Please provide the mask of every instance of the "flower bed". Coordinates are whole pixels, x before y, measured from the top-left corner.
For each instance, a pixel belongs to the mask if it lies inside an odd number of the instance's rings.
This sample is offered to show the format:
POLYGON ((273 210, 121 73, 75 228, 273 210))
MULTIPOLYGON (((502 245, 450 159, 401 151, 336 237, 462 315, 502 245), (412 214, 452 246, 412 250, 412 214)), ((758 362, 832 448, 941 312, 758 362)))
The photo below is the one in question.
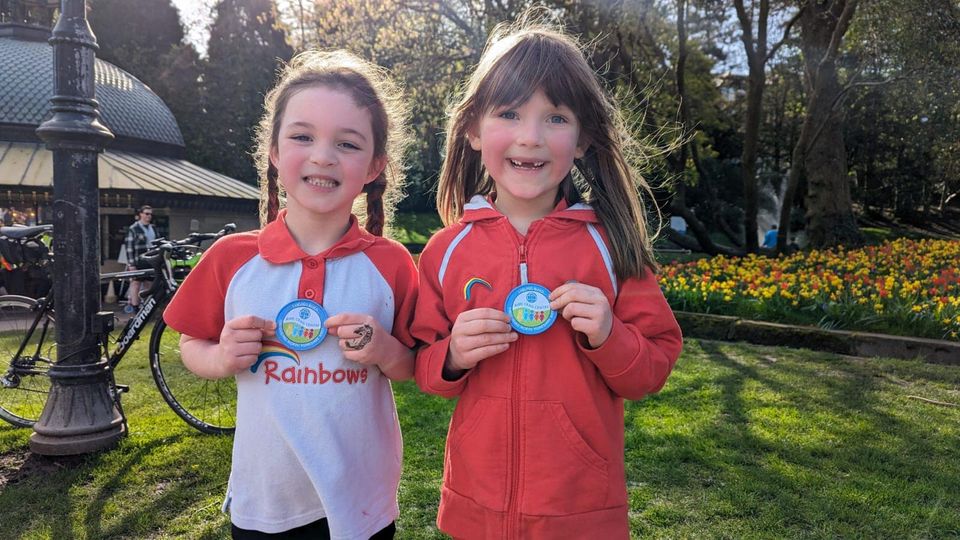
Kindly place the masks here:
POLYGON ((674 309, 728 315, 793 324, 810 324, 828 328, 870 331, 957 341, 960 331, 960 241, 899 239, 876 246, 847 250, 804 251, 789 256, 773 258, 751 255, 743 258, 721 256, 689 262, 664 265, 660 278, 665 295, 674 309))

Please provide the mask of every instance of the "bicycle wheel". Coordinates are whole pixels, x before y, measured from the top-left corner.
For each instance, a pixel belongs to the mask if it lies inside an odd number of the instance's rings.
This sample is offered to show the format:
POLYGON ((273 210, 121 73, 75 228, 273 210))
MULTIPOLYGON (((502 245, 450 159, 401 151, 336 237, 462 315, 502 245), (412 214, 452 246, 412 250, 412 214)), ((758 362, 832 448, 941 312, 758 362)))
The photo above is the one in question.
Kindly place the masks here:
POLYGON ((50 389, 49 368, 55 361, 56 351, 55 323, 52 312, 47 312, 28 336, 29 331, 37 316, 37 301, 31 298, 11 295, 0 297, 0 418, 18 427, 31 427, 38 420, 43 409, 50 389))
POLYGON ((233 377, 216 380, 202 379, 191 372, 182 364, 179 347, 180 334, 165 324, 162 319, 156 322, 150 339, 150 362, 152 374, 162 396, 175 413, 191 426, 206 434, 228 434, 234 432, 236 412, 236 386, 233 377))

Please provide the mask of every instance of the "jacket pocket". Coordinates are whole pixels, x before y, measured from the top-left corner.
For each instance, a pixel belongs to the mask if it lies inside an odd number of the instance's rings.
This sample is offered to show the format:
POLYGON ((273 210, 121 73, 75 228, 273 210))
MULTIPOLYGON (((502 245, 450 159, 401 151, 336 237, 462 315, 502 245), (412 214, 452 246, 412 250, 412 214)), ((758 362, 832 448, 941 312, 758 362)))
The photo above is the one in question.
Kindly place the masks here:
POLYGON ((478 400, 460 424, 452 426, 447 455, 446 487, 473 500, 484 507, 501 512, 506 510, 506 485, 508 461, 507 418, 507 404, 505 400, 485 397, 478 400))
POLYGON ((560 402, 528 402, 525 423, 530 428, 525 431, 525 440, 522 512, 526 514, 549 516, 554 515, 567 515, 605 508, 609 491, 608 462, 585 441, 574 425, 560 402))

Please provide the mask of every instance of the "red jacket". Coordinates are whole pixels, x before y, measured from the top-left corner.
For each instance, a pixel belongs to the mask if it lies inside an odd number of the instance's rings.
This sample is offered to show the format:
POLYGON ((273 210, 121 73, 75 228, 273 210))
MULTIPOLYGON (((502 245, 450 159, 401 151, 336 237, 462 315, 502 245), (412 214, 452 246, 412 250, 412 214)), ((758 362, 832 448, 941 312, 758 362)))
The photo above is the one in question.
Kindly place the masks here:
POLYGON ((416 379, 422 391, 450 398, 460 396, 448 432, 438 527, 457 538, 627 538, 629 534, 624 466, 624 399, 639 399, 662 388, 682 348, 681 333, 652 272, 618 283, 614 276, 602 226, 589 206, 560 204, 551 214, 532 224, 525 238, 505 218, 482 198, 473 197, 461 222, 434 235, 420 257, 420 294, 411 333, 427 345, 417 354, 416 379), (529 283, 538 283, 551 290, 572 279, 602 289, 614 311, 612 334, 601 347, 592 351, 562 316, 542 335, 522 335, 506 352, 484 360, 457 381, 445 381, 441 375, 453 322, 459 313, 482 306, 502 310, 508 293, 519 284, 521 256, 526 260, 529 283))

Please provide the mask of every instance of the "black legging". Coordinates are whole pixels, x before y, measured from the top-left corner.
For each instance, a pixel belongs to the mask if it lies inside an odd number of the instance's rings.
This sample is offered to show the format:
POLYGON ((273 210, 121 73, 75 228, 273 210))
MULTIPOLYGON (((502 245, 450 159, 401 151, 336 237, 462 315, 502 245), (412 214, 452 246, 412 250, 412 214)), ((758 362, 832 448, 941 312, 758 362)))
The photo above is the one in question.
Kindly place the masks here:
MULTIPOLYGON (((330 536, 327 519, 323 518, 306 525, 278 533, 267 533, 259 531, 242 529, 231 524, 232 539, 239 540, 278 539, 301 540, 328 540, 330 536)), ((371 536, 371 540, 393 540, 396 530, 395 521, 371 536)))

